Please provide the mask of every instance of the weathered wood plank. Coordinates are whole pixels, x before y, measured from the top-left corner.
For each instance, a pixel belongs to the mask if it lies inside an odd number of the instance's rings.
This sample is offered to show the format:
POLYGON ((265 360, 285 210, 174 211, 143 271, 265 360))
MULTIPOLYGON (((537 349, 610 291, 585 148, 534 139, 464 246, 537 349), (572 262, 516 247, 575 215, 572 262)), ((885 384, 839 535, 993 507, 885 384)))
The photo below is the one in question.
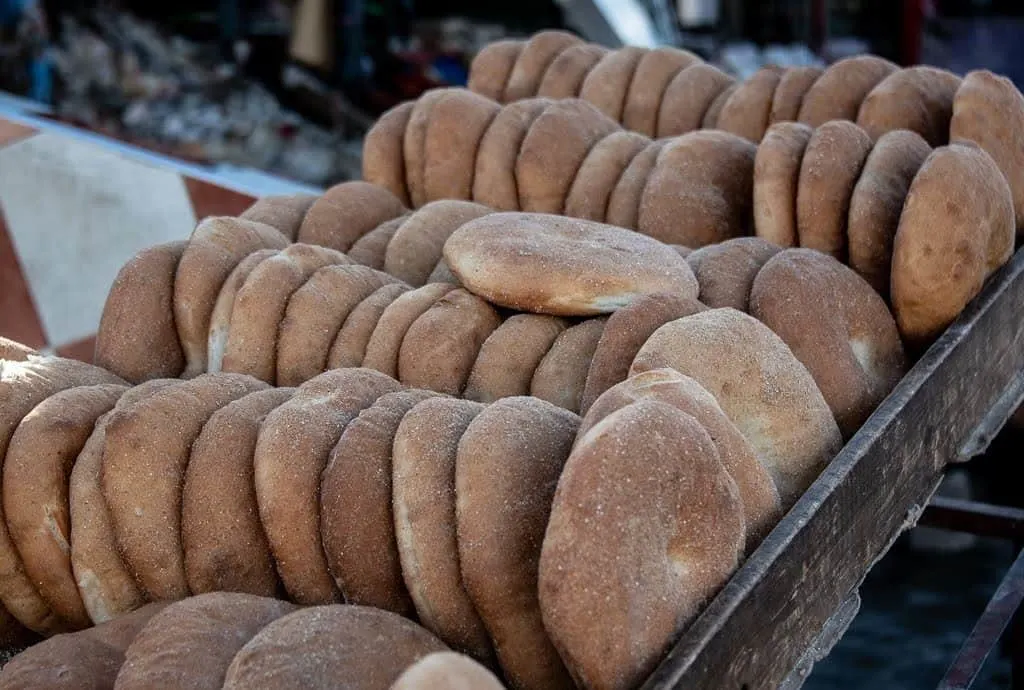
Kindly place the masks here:
POLYGON ((1007 401, 1017 396, 1018 373, 1024 369, 1024 249, 991 279, 982 294, 928 351, 683 636, 643 688, 732 689, 776 688, 791 673, 831 616, 856 589, 871 566, 883 555, 899 534, 914 523, 938 483, 945 465, 959 458, 982 423, 989 429, 1000 427, 1012 410, 1007 401), (990 413, 998 405, 1002 419, 993 419, 990 413))

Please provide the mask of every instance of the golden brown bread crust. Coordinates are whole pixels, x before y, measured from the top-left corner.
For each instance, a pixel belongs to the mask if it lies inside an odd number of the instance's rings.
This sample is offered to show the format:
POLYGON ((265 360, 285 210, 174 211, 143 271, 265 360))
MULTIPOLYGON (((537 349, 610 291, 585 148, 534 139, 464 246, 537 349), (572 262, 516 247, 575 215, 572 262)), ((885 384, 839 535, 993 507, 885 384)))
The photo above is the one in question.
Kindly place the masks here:
POLYGON ((631 364, 637 353, 650 336, 661 326, 668 322, 705 310, 705 306, 693 298, 673 293, 654 293, 641 297, 610 315, 606 322, 592 357, 580 403, 581 414, 585 414, 595 400, 609 388, 627 378, 631 364))
POLYGON ((751 314, 774 331, 813 376, 846 439, 851 437, 905 373, 907 365, 896 324, 885 303, 870 285, 852 270, 828 256, 812 250, 790 249, 773 256, 758 273, 751 294, 751 314))
POLYGON ((490 334, 481 347, 474 363, 462 396, 467 399, 487 403, 506 397, 528 395, 534 372, 560 333, 566 328, 567 324, 562 318, 536 314, 515 314, 507 319, 490 334))
POLYGON ((77 456, 93 430, 96 420, 111 409, 127 387, 115 384, 73 387, 52 395, 36 406, 19 424, 11 437, 3 467, 3 502, 6 521, 11 538, 23 561, 26 573, 54 614, 74 630, 88 627, 91 623, 76 585, 69 556, 70 528, 68 481, 77 456))
POLYGON ((753 210, 756 235, 781 247, 798 246, 797 218, 796 213, 800 168, 808 142, 814 130, 806 125, 794 122, 781 122, 770 127, 759 145, 755 158, 753 186, 753 210))
POLYGON ((251 253, 263 249, 282 249, 289 244, 288 238, 271 226, 250 221, 226 217, 205 218, 194 230, 178 264, 174 281, 174 320, 186 363, 184 377, 191 377, 207 371, 207 348, 210 326, 210 319, 222 286, 236 266, 251 253))
POLYGON ((570 456, 558 485, 540 560, 539 592, 544 624, 580 686, 602 690, 625 690, 637 686, 651 672, 684 627, 726 581, 738 564, 744 537, 742 510, 735 484, 730 480, 706 431, 692 417, 658 401, 640 401, 615 412, 585 435, 570 456), (707 525, 707 529, 691 529, 695 522, 707 525))
POLYGON ((716 128, 741 136, 755 143, 760 142, 770 123, 770 115, 774 94, 782 78, 783 70, 775 65, 768 65, 761 68, 739 86, 723 104, 716 122, 716 128))
MULTIPOLYGON (((175 274, 187 242, 171 242, 141 250, 121 268, 107 295, 97 333, 95 355, 96 364, 133 383, 154 378, 179 376, 185 367, 185 360, 175 323, 173 306, 175 274)), ((9 353, 0 348, 0 358, 10 359, 9 353)))
POLYGON ((609 51, 602 46, 590 43, 577 43, 560 52, 547 68, 537 90, 537 96, 551 99, 578 98, 584 80, 590 71, 609 51))
POLYGON ((530 395, 573 412, 578 412, 589 369, 607 318, 591 318, 562 331, 538 365, 531 382, 530 395))
POLYGON ((473 91, 496 101, 502 102, 506 85, 518 58, 526 42, 518 40, 501 40, 489 43, 475 55, 470 65, 467 88, 473 91))
POLYGON ((398 360, 398 379, 405 385, 455 396, 461 396, 473 366, 484 342, 502 322, 502 318, 494 308, 484 300, 462 289, 454 289, 435 302, 411 324, 402 340, 398 360))
POLYGON ((851 197, 847 231, 849 265, 863 277, 882 297, 888 297, 893 244, 904 203, 912 180, 932 149, 919 134, 905 130, 896 130, 882 135, 876 142, 864 165, 851 197))
POLYGON ((599 60, 586 76, 580 88, 579 97, 591 104, 616 123, 621 122, 629 88, 641 59, 649 51, 633 46, 627 46, 608 53, 599 60))
POLYGON ((276 573, 266 536, 260 522, 254 486, 253 458, 260 425, 267 415, 290 398, 295 390, 288 388, 274 388, 251 393, 229 403, 211 415, 193 444, 183 483, 181 533, 185 572, 189 589, 194 593, 222 591, 237 592, 269 597, 283 594, 281 583, 276 573))
POLYGON ((361 412, 348 424, 331 453, 321 478, 320 495, 320 530, 329 569, 346 602, 380 608, 408 617, 415 616, 414 606, 403 580, 395 532, 395 522, 392 509, 392 448, 397 430, 405 414, 416 404, 434 395, 428 391, 410 390, 385 394, 361 412))
POLYGON ((381 186, 389 191, 407 207, 411 202, 406 179, 406 163, 403 146, 406 131, 414 106, 414 102, 408 101, 396 105, 380 116, 367 133, 363 143, 362 158, 362 178, 368 182, 381 186))
POLYGON ((1024 233, 1024 97, 1010 80, 985 70, 978 70, 968 73, 954 97, 953 110, 949 134, 950 141, 965 140, 973 141, 991 156, 1006 178, 1012 192, 1018 236, 1024 233))
POLYGON ((658 130, 658 117, 663 95, 669 83, 680 71, 693 64, 701 62, 697 56, 687 51, 671 47, 661 47, 646 52, 641 58, 632 77, 626 93, 621 120, 623 126, 627 129, 652 137, 656 135, 658 130))
MULTIPOLYGON (((71 564, 81 597, 93 623, 100 624, 140 607, 145 603, 145 596, 125 565, 118 549, 108 507, 103 496, 101 481, 107 424, 114 417, 112 412, 98 418, 92 433, 79 454, 70 476, 69 493, 71 524, 71 564)), ((181 383, 174 379, 153 379, 124 391, 114 410, 128 408, 161 390, 181 383)))
POLYGON ((689 133, 669 141, 661 151, 644 189, 640 202, 637 228, 640 232, 665 242, 694 248, 748 234, 752 224, 752 197, 754 162, 757 147, 745 139, 725 132, 708 130, 689 133))
POLYGON ((173 603, 154 615, 135 637, 125 653, 124 663, 117 677, 116 686, 123 690, 145 690, 158 687, 202 690, 221 687, 227 669, 236 653, 260 630, 273 621, 297 609, 294 605, 283 601, 241 593, 216 592, 197 596, 173 603))
POLYGON ((701 128, 703 119, 713 102, 725 91, 736 83, 732 76, 709 64, 698 62, 687 67, 676 74, 666 87, 659 108, 656 133, 659 138, 681 135, 701 128))
POLYGON ((410 216, 404 215, 382 223, 355 242, 347 253, 348 257, 356 263, 383 271, 387 248, 401 224, 410 216))
POLYGON ((504 690, 504 686, 490 670, 466 656, 453 652, 435 652, 424 657, 407 669, 391 686, 391 690, 428 690, 441 687, 451 690, 504 690))
POLYGON ((368 607, 339 605, 306 608, 282 617, 265 627, 238 652, 227 671, 223 688, 227 690, 326 690, 338 687, 339 677, 356 687, 368 690, 387 690, 406 668, 428 654, 446 649, 443 644, 423 628, 397 615, 368 607))
POLYGON ((610 388, 598 398, 582 421, 577 436, 577 441, 584 438, 590 429, 615 411, 640 400, 653 400, 670 405, 693 417, 706 431, 715 446, 723 466, 736 485, 741 504, 745 531, 744 554, 749 554, 782 517, 781 502, 772 477, 758 459, 752 447, 721 409, 714 397, 696 381, 671 369, 656 369, 636 375, 610 388))
POLYGON ((650 238, 619 228, 594 222, 540 214, 502 214, 488 215, 465 224, 448 239, 444 249, 446 263, 469 290, 495 304, 518 310, 564 316, 582 316, 612 312, 642 294, 663 291, 676 291, 683 295, 696 296, 697 283, 685 260, 669 247, 650 238))
POLYGON ((516 163, 522 143, 534 121, 551 104, 551 100, 538 98, 518 101, 502 108, 480 140, 475 165, 472 199, 497 211, 520 211, 518 190, 516 180, 516 163))
POLYGON ((419 403, 404 416, 395 434, 393 446, 393 496, 395 528, 402 574, 421 623, 454 648, 486 663, 493 663, 494 653, 487 633, 466 590, 460 568, 456 526, 456 461, 458 444, 469 424, 486 406, 470 401, 436 397, 419 403))
POLYGON ((950 71, 926 66, 915 66, 895 71, 880 82, 869 92, 859 109, 856 122, 876 142, 886 132, 903 129, 919 133, 932 147, 948 144, 954 96, 960 85, 961 79, 950 71))
POLYGON ((769 126, 781 122, 796 121, 798 117, 800 108, 806 93, 823 72, 823 68, 815 66, 804 66, 800 67, 791 67, 784 70, 773 95, 769 119, 769 126))
POLYGON ((254 269, 265 260, 280 253, 275 249, 264 249, 251 253, 235 266, 220 289, 210 319, 207 346, 207 372, 214 373, 222 370, 224 356, 230 330, 231 316, 238 293, 254 269))
POLYGON ((577 415, 535 398, 517 397, 500 400, 488 406, 471 421, 459 443, 456 466, 456 508, 459 555, 465 587, 492 640, 506 678, 513 687, 534 688, 573 688, 572 681, 543 627, 537 593, 537 568, 555 486, 571 448, 579 422, 577 415))
POLYGON ((399 284, 398 280, 384 273, 364 266, 348 265, 333 265, 319 269, 291 296, 278 332, 276 374, 278 385, 287 386, 299 385, 327 370, 330 350, 348 317, 360 303, 378 289, 386 285, 399 284))
POLYGON ((584 100, 572 99, 554 102, 535 119, 522 142, 515 166, 515 175, 520 207, 523 211, 561 214, 573 180, 591 148, 603 138, 619 129, 618 125, 584 100))
POLYGON ((318 196, 310 194, 268 195, 259 199, 239 216, 243 219, 266 224, 277 229, 289 240, 294 241, 307 211, 316 200, 318 196))
POLYGON ((132 405, 116 408, 106 425, 101 484, 119 549, 129 570, 151 600, 178 599, 190 593, 185 573, 181 531, 182 488, 192 445, 211 415, 226 404, 256 390, 266 389, 266 385, 248 376, 219 373, 204 375, 158 391, 132 405), (176 433, 166 433, 172 427, 176 433))
POLYGON ((456 288, 452 285, 441 283, 432 283, 407 292, 399 296, 384 309, 367 343, 362 366, 379 371, 393 378, 398 378, 398 369, 401 346, 407 332, 414 322, 436 302, 456 288))
POLYGON ((985 279, 1011 257, 1014 241, 1014 222, 1012 192, 991 156, 981 148, 967 142, 933 150, 913 179, 902 213, 893 248, 891 291, 893 310, 904 341, 916 348, 927 346, 957 317, 966 305, 980 290, 985 279))
POLYGON ((797 232, 800 246, 818 250, 845 262, 847 255, 847 231, 849 207, 855 185, 872 146, 871 138, 856 125, 847 121, 831 121, 815 129, 808 141, 800 167, 796 201, 797 232))
POLYGON ((394 235, 385 255, 383 270, 412 286, 418 287, 427 283, 431 273, 441 259, 444 242, 462 224, 492 212, 490 208, 479 204, 461 200, 441 200, 428 203, 406 218, 394 235))
POLYGON ((639 351, 631 369, 631 375, 654 369, 668 367, 696 380, 715 397, 725 413, 751 444, 775 481, 784 509, 790 508, 842 446, 842 438, 831 411, 811 375, 778 336, 754 318, 733 309, 725 308, 706 311, 671 322, 659 328, 639 351))
POLYGON ((626 131, 618 131, 604 138, 590 150, 577 172, 569 190, 564 207, 564 214, 573 217, 604 222, 610 198, 620 178, 633 159, 650 144, 650 139, 634 132, 626 131))
POLYGON ((831 120, 842 120, 855 121, 861 104, 870 91, 881 81, 899 68, 888 60, 872 55, 860 55, 840 60, 827 67, 809 88, 803 98, 797 120, 813 127, 818 127, 831 120))
POLYGON ((33 645, 10 660, 0 673, 0 688, 46 688, 50 690, 96 690, 113 687, 118 673, 123 664, 125 651, 140 629, 167 604, 153 602, 116 619, 79 632, 58 635, 33 645))
POLYGON ((296 238, 297 242, 330 248, 342 252, 347 251, 358 239, 386 221, 404 214, 407 210, 399 198, 383 187, 363 181, 349 181, 330 187, 312 204, 305 216, 296 238))
POLYGON ((341 368, 362 366, 367 345, 385 309, 397 298, 408 291, 409 287, 401 283, 392 283, 378 288, 354 307, 348 315, 334 340, 328 353, 327 370, 341 368))
MULTIPOLYGON (((56 357, 30 356, 23 362, 0 360, 0 427, 0 463, 4 462, 13 436, 19 424, 38 405, 51 396, 72 387, 106 384, 124 384, 125 382, 107 371, 86 363, 56 357)), ((0 510, 0 599, 6 609, 23 625, 37 632, 55 633, 67 628, 67 624, 59 619, 37 590, 25 570, 23 561, 12 541, 4 511, 0 510)))
POLYGON ((742 237, 696 250, 687 256, 687 261, 697 278, 700 288, 699 301, 711 308, 731 307, 740 311, 749 312, 750 291, 755 277, 768 260, 780 251, 779 247, 758 237, 742 237))
POLYGON ((511 102, 535 96, 545 73, 552 62, 563 50, 582 42, 580 38, 567 32, 555 30, 545 30, 536 33, 524 44, 509 75, 502 97, 503 102, 511 102))
POLYGON ((642 196, 646 185, 657 162, 657 158, 668 140, 654 140, 635 156, 620 176, 608 200, 605 223, 634 230, 638 227, 639 210, 642 196))
POLYGON ((316 271, 325 266, 352 263, 347 256, 330 248, 304 244, 293 244, 277 254, 262 261, 253 269, 238 292, 233 304, 222 366, 222 371, 249 375, 271 384, 275 384, 278 333, 281 322, 285 316, 289 299, 316 271))
POLYGON ((291 600, 306 605, 340 601, 341 595, 328 569, 320 532, 320 478, 332 450, 348 423, 385 393, 402 390, 400 383, 377 372, 366 369, 342 369, 322 374, 299 387, 291 399, 268 414, 261 427, 254 453, 255 487, 260 516, 278 571, 291 600))
POLYGON ((427 202, 442 199, 469 199, 472 195, 474 170, 477 152, 481 139, 501 107, 497 102, 467 90, 456 90, 443 95, 432 108, 424 142, 424 198, 427 202))

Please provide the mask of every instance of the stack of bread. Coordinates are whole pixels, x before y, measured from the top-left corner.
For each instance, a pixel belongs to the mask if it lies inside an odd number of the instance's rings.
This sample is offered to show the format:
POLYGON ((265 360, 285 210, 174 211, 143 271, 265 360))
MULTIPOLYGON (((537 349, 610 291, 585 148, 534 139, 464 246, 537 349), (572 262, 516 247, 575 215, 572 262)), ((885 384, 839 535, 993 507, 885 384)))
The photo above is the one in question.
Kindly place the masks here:
POLYGON ((765 69, 740 86, 683 51, 602 50, 556 31, 494 45, 474 62, 471 89, 435 90, 384 115, 366 140, 365 181, 341 184, 322 195, 265 198, 237 218, 206 218, 186 240, 141 251, 119 273, 103 311, 94 366, 42 355, 0 339, 0 639, 13 646, 36 634, 57 636, 26 651, 0 674, 0 687, 148 687, 186 678, 190 687, 333 687, 340 675, 365 688, 488 687, 631 690, 644 680, 671 645, 904 375, 911 352, 930 344, 1009 258, 1024 202, 1024 97, 987 72, 960 79, 925 67, 902 71, 872 56, 843 61, 825 71, 765 69))
POLYGON ((451 651, 433 635, 409 620, 381 610, 351 605, 331 605, 301 608, 279 600, 238 593, 208 593, 179 601, 153 603, 87 630, 55 636, 17 656, 0 672, 0 688, 12 688, 149 690, 159 688, 274 690, 336 688, 342 678, 344 686, 369 690, 426 690, 439 687, 502 690, 503 686, 491 672, 468 657, 451 651))

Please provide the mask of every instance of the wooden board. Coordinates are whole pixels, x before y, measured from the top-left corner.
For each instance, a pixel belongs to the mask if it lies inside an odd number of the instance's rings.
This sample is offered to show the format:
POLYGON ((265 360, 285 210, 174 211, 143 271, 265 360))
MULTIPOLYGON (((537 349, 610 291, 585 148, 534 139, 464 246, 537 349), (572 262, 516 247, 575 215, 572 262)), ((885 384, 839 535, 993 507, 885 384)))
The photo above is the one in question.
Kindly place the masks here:
POLYGON ((1012 412, 1024 391, 1024 256, 1023 249, 987 283, 985 290, 919 361, 687 631, 643 687, 647 690, 670 688, 729 690, 793 687, 792 673, 815 647, 827 623, 850 601, 871 566, 883 555, 902 531, 913 526, 940 480, 945 466, 979 453, 1012 412))

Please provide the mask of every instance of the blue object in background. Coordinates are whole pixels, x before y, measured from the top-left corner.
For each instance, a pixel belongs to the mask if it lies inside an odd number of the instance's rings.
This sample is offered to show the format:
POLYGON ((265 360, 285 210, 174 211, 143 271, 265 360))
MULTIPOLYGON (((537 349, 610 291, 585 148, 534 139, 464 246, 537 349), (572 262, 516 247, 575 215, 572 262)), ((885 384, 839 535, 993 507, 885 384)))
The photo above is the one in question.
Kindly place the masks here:
POLYGON ((465 85, 468 80, 468 73, 466 67, 457 57, 441 55, 435 58, 432 63, 432 68, 437 71, 438 76, 444 83, 454 85, 465 85))
POLYGON ((34 3, 34 0, 0 0, 0 25, 7 27, 15 25, 21 18, 29 6, 34 3))

